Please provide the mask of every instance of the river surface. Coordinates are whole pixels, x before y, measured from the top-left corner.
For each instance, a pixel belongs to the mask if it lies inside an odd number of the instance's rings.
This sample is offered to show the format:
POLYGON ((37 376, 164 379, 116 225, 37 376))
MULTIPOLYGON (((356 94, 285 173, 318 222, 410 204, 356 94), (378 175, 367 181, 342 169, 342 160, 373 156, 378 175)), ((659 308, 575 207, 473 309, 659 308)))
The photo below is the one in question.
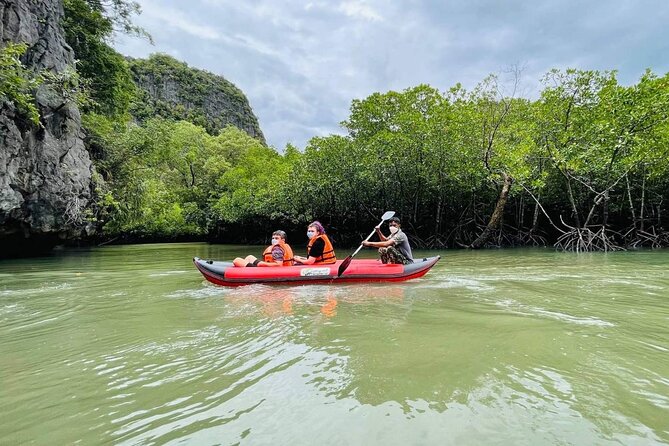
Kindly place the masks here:
MULTIPOLYGON (((205 282, 190 260, 194 256, 224 260, 261 251, 261 247, 196 244, 157 244, 60 251, 49 257, 0 261, 0 444, 70 445, 249 444, 308 445, 669 445, 669 250, 598 254, 568 254, 545 250, 439 251, 442 259, 423 279, 391 284, 219 287, 205 282)), ((416 257, 436 254, 418 251, 416 257)), ((360 255, 373 258, 371 250, 360 255)))

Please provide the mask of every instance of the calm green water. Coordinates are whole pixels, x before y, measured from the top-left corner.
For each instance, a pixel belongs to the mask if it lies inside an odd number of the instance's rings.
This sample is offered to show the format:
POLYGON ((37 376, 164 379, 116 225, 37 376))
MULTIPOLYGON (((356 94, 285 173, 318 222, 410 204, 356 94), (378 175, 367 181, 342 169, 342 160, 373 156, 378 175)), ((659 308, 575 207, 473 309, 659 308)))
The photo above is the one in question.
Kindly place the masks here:
POLYGON ((216 444, 543 445, 636 445, 669 444, 669 251, 581 255, 556 253, 549 250, 443 251, 440 263, 424 278, 399 284, 370 285, 222 288, 206 283, 191 263, 192 256, 226 259, 260 250, 256 247, 175 244, 124 246, 65 252, 43 259, 0 261, 0 444, 216 444))

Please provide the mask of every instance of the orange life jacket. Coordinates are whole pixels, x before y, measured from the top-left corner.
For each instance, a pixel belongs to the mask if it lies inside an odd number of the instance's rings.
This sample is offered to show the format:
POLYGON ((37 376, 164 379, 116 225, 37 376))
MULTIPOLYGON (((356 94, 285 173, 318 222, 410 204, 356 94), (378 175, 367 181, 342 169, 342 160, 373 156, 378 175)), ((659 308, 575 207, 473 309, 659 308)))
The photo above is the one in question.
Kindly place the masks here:
MULTIPOLYGON (((278 245, 283 251, 284 255, 282 266, 291 266, 294 264, 293 253, 292 249, 287 243, 279 242, 278 245)), ((263 260, 266 262, 274 262, 272 255, 272 250, 275 245, 270 245, 264 250, 263 255, 263 260)))
POLYGON ((316 258, 315 264, 323 263, 321 264, 331 264, 336 262, 336 256, 332 245, 329 239, 326 234, 322 234, 312 238, 309 242, 307 249, 307 256, 309 256, 310 251, 313 244, 316 240, 320 238, 324 240, 325 246, 322 255, 316 258))

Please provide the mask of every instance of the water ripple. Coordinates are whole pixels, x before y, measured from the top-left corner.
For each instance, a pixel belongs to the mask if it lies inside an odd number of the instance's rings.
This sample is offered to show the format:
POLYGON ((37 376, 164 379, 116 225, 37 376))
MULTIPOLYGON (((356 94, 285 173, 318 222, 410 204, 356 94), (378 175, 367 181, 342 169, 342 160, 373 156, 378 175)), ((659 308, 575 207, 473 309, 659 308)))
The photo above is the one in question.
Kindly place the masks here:
POLYGON ((508 310, 513 313, 526 316, 538 316, 556 320, 563 322, 580 325, 586 325, 602 327, 613 327, 615 324, 598 318, 589 316, 581 317, 571 315, 555 311, 552 311, 537 307, 530 306, 522 304, 512 299, 504 299, 506 300, 497 301, 496 305, 508 310))

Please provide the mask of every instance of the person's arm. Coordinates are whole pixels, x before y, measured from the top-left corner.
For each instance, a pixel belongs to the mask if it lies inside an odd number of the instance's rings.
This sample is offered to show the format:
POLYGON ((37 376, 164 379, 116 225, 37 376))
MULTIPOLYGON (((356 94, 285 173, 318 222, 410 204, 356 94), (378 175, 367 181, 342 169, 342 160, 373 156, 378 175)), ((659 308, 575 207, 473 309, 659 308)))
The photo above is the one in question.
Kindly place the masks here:
POLYGON ((385 236, 383 234, 380 229, 380 225, 378 226, 376 226, 375 229, 378 236, 381 241, 385 241, 389 239, 385 236))
POLYGON ((395 245, 395 240, 391 239, 385 239, 387 240, 376 242, 364 241, 363 240, 362 245, 368 247, 375 247, 377 248, 386 247, 390 246, 395 245))
POLYGON ((325 242, 321 239, 317 239, 313 244, 310 251, 310 255, 308 257, 294 256, 296 260, 303 264, 310 265, 315 263, 318 257, 323 255, 323 251, 325 247, 325 242))
POLYGON ((301 264, 305 265, 309 265, 313 264, 316 260, 316 259, 317 258, 310 256, 307 258, 300 256, 294 256, 294 259, 301 264))

